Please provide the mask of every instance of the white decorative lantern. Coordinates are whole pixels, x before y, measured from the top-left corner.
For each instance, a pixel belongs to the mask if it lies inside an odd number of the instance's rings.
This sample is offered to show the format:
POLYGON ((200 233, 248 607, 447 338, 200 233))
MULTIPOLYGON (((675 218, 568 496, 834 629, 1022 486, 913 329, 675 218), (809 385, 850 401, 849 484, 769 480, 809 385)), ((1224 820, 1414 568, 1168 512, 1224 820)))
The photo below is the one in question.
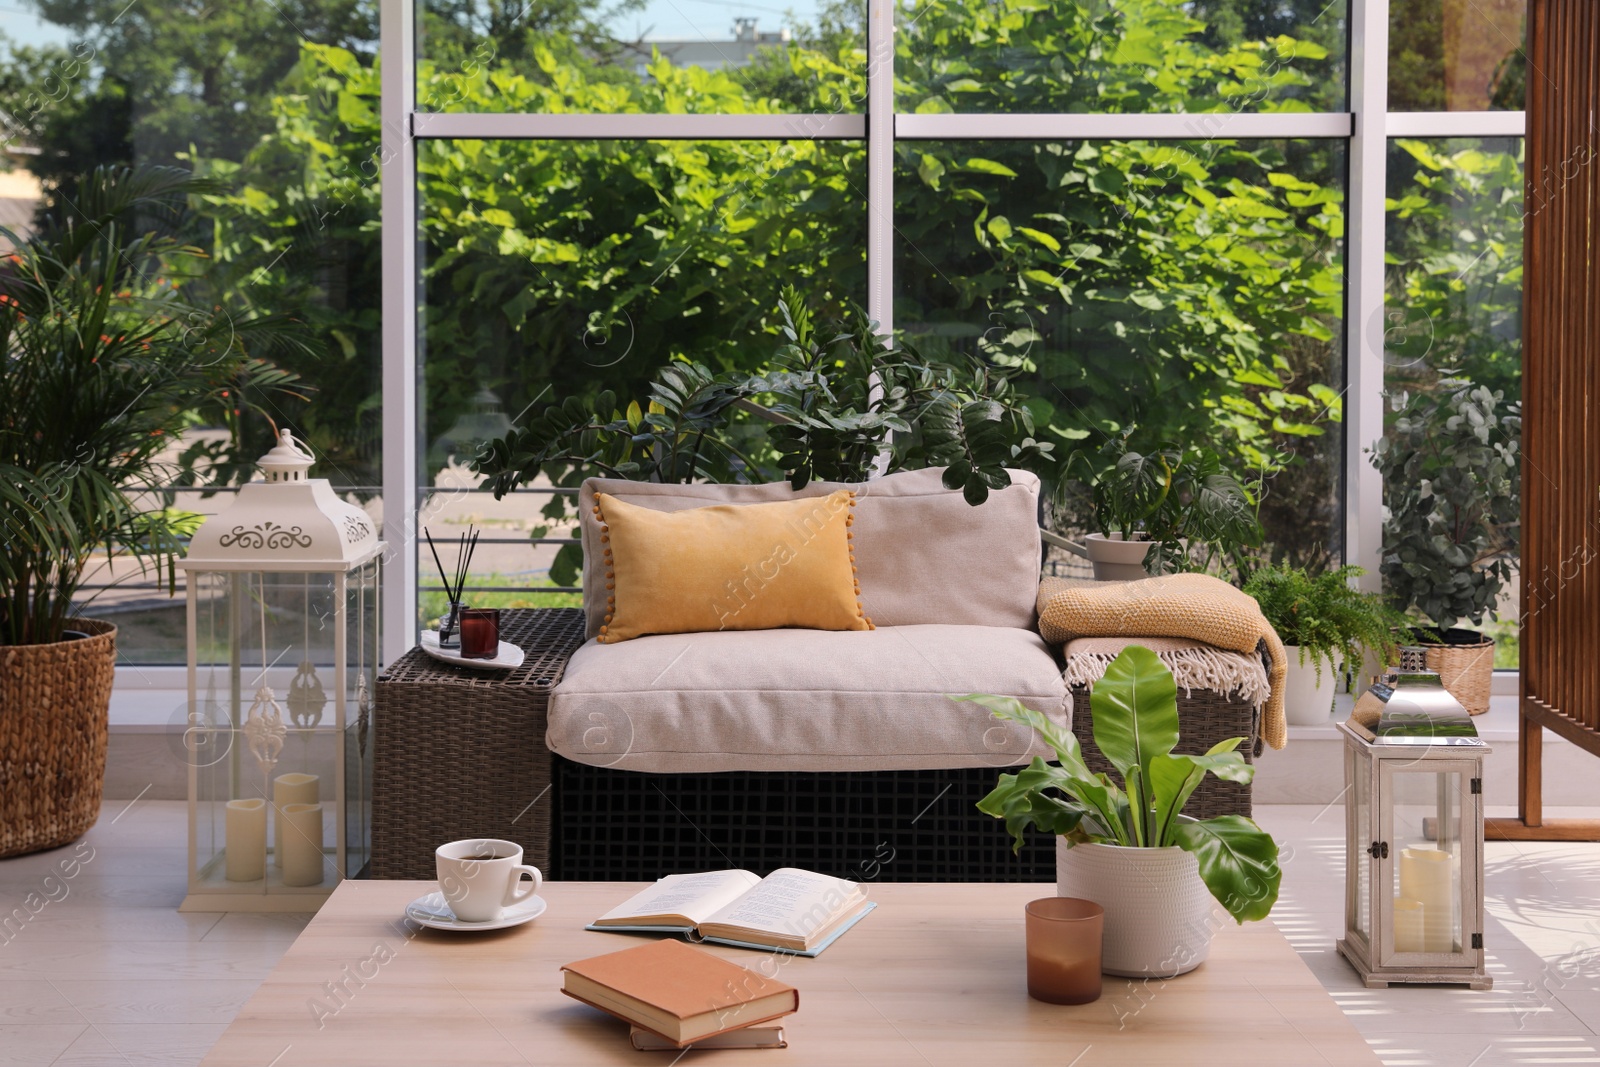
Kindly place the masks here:
POLYGON ((1372 688, 1359 699, 1350 722, 1337 724, 1345 739, 1347 848, 1346 935, 1336 946, 1372 989, 1396 983, 1455 983, 1486 991, 1493 984, 1483 965, 1483 757, 1491 751, 1477 735, 1469 715, 1431 672, 1403 672, 1372 688))
POLYGON ((370 856, 372 694, 378 666, 382 543, 368 514, 337 497, 326 480, 307 477, 313 460, 287 432, 258 465, 264 477, 241 488, 233 504, 198 529, 182 566, 187 576, 189 818, 188 893, 180 911, 312 911, 342 878, 358 875, 370 856))

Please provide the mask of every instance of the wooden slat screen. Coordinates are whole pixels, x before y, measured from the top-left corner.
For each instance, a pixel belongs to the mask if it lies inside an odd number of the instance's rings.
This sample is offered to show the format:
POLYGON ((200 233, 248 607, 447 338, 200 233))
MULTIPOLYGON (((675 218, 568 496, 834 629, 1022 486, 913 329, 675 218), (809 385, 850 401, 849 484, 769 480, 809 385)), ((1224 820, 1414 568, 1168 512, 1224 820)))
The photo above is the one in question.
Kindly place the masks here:
POLYGON ((1524 430, 1521 548, 1522 634, 1522 702, 1524 718, 1600 754, 1600 262, 1600 133, 1600 4, 1594 0, 1530 0, 1527 101, 1523 412, 1524 430))

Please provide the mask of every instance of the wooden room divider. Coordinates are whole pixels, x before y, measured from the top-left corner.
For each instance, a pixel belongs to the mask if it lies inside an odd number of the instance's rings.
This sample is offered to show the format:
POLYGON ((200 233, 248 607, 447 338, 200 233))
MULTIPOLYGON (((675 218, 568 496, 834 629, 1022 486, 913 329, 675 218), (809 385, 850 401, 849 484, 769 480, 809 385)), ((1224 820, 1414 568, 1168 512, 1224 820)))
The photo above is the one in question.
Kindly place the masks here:
MULTIPOLYGON (((1600 820, 1544 820, 1542 797, 1542 731, 1547 729, 1600 757, 1600 262, 1600 135, 1595 128, 1600 105, 1600 4, 1593 0, 1530 0, 1528 34, 1523 381, 1523 494, 1521 518, 1521 612, 1519 818, 1488 820, 1488 839, 1600 840, 1600 820)), ((1588 782, 1589 801, 1600 806, 1600 765, 1588 782)))

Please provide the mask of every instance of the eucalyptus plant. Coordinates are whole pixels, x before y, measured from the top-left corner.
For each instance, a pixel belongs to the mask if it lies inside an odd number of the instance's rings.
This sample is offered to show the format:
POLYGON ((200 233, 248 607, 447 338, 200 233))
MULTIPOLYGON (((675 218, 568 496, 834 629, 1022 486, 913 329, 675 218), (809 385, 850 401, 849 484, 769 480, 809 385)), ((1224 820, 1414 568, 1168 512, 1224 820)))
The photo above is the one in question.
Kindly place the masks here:
POLYGON ((237 416, 261 390, 285 390, 293 378, 256 354, 300 345, 296 329, 286 320, 188 304, 175 283, 204 256, 176 235, 188 198, 214 187, 176 168, 99 169, 79 181, 74 200, 64 203, 27 238, 0 227, 15 250, 0 270, 0 526, 0 645, 58 641, 75 609, 85 569, 97 552, 122 553, 164 573, 169 589, 175 585, 174 560, 200 517, 164 506, 163 490, 180 466, 171 449, 180 432, 220 407, 237 416))
POLYGON ((1143 848, 1180 847, 1196 857, 1200 876, 1211 893, 1238 922, 1265 919, 1276 901, 1281 881, 1277 843, 1250 819, 1235 814, 1196 820, 1180 818, 1184 805, 1208 773, 1230 782, 1249 783, 1255 771, 1236 750, 1245 739, 1238 736, 1219 742, 1203 755, 1174 754, 1179 738, 1176 684, 1170 671, 1149 649, 1131 645, 1113 660, 1091 694, 1094 741, 1121 777, 1120 788, 1107 774, 1090 772, 1075 734, 1013 698, 974 694, 956 698, 984 705, 998 718, 1031 726, 1056 753, 1055 764, 1038 757, 1017 773, 1002 773, 994 790, 977 803, 980 810, 1004 821, 1019 851, 1029 825, 1059 836, 1070 845, 1096 843, 1143 848))
POLYGON ((1396 609, 1413 609, 1443 631, 1464 619, 1477 625, 1494 612, 1503 586, 1513 575, 1520 517, 1520 404, 1465 378, 1446 378, 1427 391, 1393 394, 1389 400, 1395 415, 1384 437, 1369 450, 1373 465, 1383 477, 1385 505, 1381 574, 1387 595, 1396 609))
POLYGON ((1335 668, 1341 663, 1360 663, 1364 650, 1372 650, 1383 664, 1397 662, 1399 647, 1409 640, 1410 627, 1406 616, 1385 602, 1381 594, 1361 592, 1351 582, 1365 572, 1360 567, 1348 566, 1315 574, 1297 567, 1265 566, 1255 571, 1242 588, 1257 600, 1263 614, 1286 645, 1298 647, 1301 664, 1312 663, 1319 679, 1324 665, 1335 668))

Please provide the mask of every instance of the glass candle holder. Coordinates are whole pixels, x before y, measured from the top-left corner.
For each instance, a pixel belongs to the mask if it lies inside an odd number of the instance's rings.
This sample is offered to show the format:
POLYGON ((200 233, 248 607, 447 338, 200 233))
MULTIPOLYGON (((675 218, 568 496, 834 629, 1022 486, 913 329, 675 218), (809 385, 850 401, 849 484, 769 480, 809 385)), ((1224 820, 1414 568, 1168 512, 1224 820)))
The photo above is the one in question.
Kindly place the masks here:
POLYGON ((1093 901, 1064 897, 1050 897, 1029 902, 1025 910, 1028 995, 1035 999, 1054 1004, 1085 1004, 1097 1000, 1102 992, 1101 955, 1104 909, 1093 901))
POLYGON ((460 654, 463 658, 482 659, 493 659, 498 654, 499 636, 499 608, 463 608, 460 613, 460 654))

